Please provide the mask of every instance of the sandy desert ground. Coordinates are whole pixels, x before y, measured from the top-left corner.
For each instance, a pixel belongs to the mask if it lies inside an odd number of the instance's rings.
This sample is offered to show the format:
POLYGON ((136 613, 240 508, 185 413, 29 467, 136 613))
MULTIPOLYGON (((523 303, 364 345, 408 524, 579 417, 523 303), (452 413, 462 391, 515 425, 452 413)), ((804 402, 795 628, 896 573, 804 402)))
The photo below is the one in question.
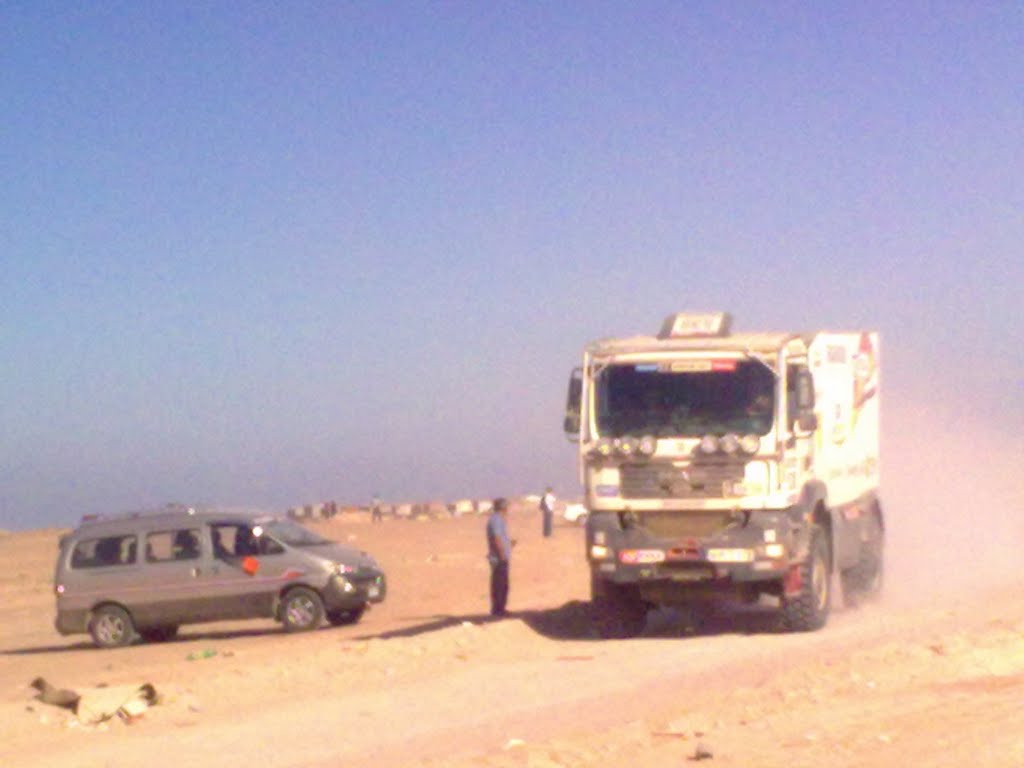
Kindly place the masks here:
POLYGON ((1006 573, 955 589, 923 591, 922 584, 940 582, 939 574, 911 574, 891 565, 887 595, 878 605, 836 611, 824 631, 795 635, 775 633, 764 609, 724 610, 704 631, 695 633, 682 614, 652 612, 644 636, 630 641, 599 641, 591 634, 586 608, 588 583, 580 529, 563 522, 550 540, 541 538, 537 511, 519 507, 510 518, 517 539, 509 619, 488 620, 482 517, 372 524, 358 515, 313 524, 326 535, 372 550, 390 574, 390 596, 355 626, 287 636, 273 623, 259 621, 184 628, 176 641, 100 652, 84 637, 63 638, 53 631, 52 565, 60 530, 40 530, 0 535, 0 581, 7 616, 0 634, 0 766, 119 767, 189 765, 353 766, 676 766, 698 761, 719 766, 1024 766, 1024 578, 1006 573), (37 675, 63 687, 153 683, 162 699, 141 718, 84 727, 67 711, 38 702, 29 684, 37 675))

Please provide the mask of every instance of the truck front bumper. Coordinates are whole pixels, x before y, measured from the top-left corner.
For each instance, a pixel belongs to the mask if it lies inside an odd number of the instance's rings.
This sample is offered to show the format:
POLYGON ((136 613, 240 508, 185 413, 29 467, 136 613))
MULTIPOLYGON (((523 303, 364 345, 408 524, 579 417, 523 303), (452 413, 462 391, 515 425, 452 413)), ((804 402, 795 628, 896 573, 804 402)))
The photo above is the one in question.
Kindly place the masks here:
POLYGON ((727 591, 735 587, 763 582, 780 582, 791 568, 806 556, 805 527, 799 517, 780 512, 751 512, 742 521, 705 536, 670 539, 659 537, 642 527, 622 527, 614 515, 603 521, 598 519, 588 532, 588 557, 595 576, 615 583, 640 585, 660 583, 665 587, 694 588, 727 591))

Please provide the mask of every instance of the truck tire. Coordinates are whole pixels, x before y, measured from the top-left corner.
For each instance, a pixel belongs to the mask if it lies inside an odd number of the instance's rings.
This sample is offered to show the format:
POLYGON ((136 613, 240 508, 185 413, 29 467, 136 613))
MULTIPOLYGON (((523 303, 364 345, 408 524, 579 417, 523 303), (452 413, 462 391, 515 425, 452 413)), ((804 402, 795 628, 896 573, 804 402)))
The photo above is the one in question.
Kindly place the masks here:
POLYGON ((324 606, 322 600, 317 592, 305 587, 294 587, 285 594, 280 609, 282 623, 286 632, 310 631, 318 628, 324 617, 324 606))
POLYGON ((690 629, 695 634, 700 634, 708 632, 709 628, 715 616, 715 607, 713 603, 701 601, 699 602, 692 602, 684 605, 685 617, 686 623, 690 629))
POLYGON ((113 648, 126 646, 132 643, 136 636, 135 626, 129 613, 120 606, 111 604, 101 606, 94 610, 88 626, 89 632, 95 644, 101 648, 113 648))
POLYGON ((882 590, 884 579, 884 532, 877 516, 872 516, 869 526, 868 540, 862 544, 859 562, 853 567, 840 573, 844 604, 848 607, 855 607, 862 602, 877 598, 882 590))
POLYGON ((592 594, 591 607, 593 623, 599 636, 604 639, 625 639, 635 637, 642 633, 645 626, 648 606, 641 598, 638 588, 632 585, 622 585, 592 576, 591 590, 592 594))
POLYGON ((782 595, 781 622, 783 629, 796 632, 813 631, 821 628, 827 623, 831 605, 831 587, 829 551, 824 532, 819 526, 815 526, 812 531, 807 560, 799 565, 800 589, 796 595, 782 595))

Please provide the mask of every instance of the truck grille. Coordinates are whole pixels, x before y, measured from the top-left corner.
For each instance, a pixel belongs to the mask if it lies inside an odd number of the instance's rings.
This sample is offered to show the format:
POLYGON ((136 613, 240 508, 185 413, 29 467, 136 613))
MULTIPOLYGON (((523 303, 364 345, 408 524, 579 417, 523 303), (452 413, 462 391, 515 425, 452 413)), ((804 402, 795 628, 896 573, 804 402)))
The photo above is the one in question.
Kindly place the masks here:
POLYGON ((640 526, 661 539, 675 539, 673 540, 692 538, 700 539, 715 535, 733 522, 731 514, 723 511, 685 511, 663 510, 642 512, 638 513, 640 526))
POLYGON ((703 499, 723 498, 729 494, 732 487, 744 479, 744 466, 742 462, 717 460, 690 464, 684 468, 665 463, 647 463, 625 464, 620 467, 620 491, 623 498, 634 499, 646 498, 703 499))

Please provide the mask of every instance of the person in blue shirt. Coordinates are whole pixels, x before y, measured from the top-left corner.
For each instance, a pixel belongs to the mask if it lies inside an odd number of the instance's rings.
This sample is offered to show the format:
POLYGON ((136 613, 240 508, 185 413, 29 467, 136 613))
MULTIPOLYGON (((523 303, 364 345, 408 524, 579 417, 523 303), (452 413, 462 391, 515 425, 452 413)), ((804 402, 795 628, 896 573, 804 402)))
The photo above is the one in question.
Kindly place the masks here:
POLYGON ((507 523, 508 501, 504 498, 496 498, 493 503, 492 511, 487 521, 486 532, 488 547, 488 558, 491 573, 490 579, 491 615, 497 617, 507 615, 506 607, 509 589, 509 566, 512 548, 515 542, 509 537, 507 523))

